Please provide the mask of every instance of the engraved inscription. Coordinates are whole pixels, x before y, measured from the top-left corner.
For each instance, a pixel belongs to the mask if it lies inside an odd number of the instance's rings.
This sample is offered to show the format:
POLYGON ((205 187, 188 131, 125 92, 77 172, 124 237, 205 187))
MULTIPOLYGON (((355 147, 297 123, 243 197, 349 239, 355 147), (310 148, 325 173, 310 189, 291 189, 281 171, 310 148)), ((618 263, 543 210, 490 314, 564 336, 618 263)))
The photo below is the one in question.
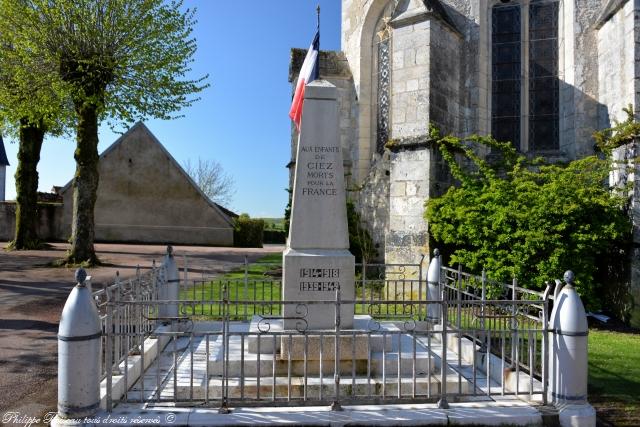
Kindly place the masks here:
POLYGON ((300 279, 304 279, 299 282, 299 287, 300 291, 324 292, 334 291, 340 288, 340 282, 336 280, 340 277, 340 269, 322 268, 301 268, 299 274, 300 279), (335 279, 333 280, 321 280, 323 279, 335 279), (321 279, 319 280, 312 280, 314 279, 321 279))
POLYGON ((341 152, 339 147, 311 146, 313 147, 301 147, 301 151, 305 156, 304 160, 301 157, 301 162, 306 168, 306 177, 303 172, 302 185, 302 195, 318 197, 327 197, 338 196, 338 192, 335 183, 336 175, 334 171, 336 170, 335 158, 332 154, 341 152))

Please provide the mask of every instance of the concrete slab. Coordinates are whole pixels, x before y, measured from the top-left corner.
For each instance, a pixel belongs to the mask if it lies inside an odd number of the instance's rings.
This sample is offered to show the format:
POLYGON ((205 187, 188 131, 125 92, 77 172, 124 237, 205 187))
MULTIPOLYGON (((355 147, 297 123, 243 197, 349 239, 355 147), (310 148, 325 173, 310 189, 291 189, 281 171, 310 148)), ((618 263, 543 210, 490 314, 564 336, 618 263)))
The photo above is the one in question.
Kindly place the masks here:
POLYGON ((110 415, 102 412, 97 415, 98 419, 103 419, 109 415, 112 419, 126 420, 121 425, 139 425, 141 419, 156 420, 163 425, 213 426, 265 425, 339 426, 354 425, 381 426, 401 425, 406 426, 469 425, 477 425, 542 426, 542 418, 539 411, 521 402, 517 401, 504 403, 491 402, 475 403, 452 403, 449 410, 438 409, 436 404, 408 404, 365 406, 344 406, 342 412, 331 411, 328 406, 308 407, 234 408, 227 414, 219 414, 217 408, 187 408, 168 406, 143 409, 141 405, 119 405, 110 415))

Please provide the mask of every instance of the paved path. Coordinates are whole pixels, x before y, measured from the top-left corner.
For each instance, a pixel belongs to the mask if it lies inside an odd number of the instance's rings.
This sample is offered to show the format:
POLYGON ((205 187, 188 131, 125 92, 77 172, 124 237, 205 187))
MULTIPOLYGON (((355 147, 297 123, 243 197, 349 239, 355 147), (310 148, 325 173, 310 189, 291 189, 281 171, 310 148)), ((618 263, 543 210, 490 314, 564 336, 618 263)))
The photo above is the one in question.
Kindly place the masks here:
MULTIPOLYGON (((60 314, 67 296, 73 285, 74 268, 48 268, 49 263, 63 257, 69 245, 60 243, 54 244, 49 250, 9 252, 3 251, 7 243, 0 243, 0 424, 9 424, 1 418, 9 411, 18 411, 22 416, 41 417, 47 412, 56 410, 57 394, 57 343, 56 336, 60 314)), ((95 289, 113 281, 116 271, 124 278, 133 276, 136 266, 149 269, 153 260, 160 262, 167 248, 163 245, 148 245, 96 244, 96 250, 100 259, 105 265, 88 271, 95 289)), ((241 264, 246 254, 251 262, 268 253, 283 251, 283 245, 269 245, 262 249, 226 248, 181 246, 174 247, 174 253, 178 258, 178 266, 182 269, 184 254, 188 257, 189 271, 197 274, 204 273, 212 274, 225 272, 241 264)))

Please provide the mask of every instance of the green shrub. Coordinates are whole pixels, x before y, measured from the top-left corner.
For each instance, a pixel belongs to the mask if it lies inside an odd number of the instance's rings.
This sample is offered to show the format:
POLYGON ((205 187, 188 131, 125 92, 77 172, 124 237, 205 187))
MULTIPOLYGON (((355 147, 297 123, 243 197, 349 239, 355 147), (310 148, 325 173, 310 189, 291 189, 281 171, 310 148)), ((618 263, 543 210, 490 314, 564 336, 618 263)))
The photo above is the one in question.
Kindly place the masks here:
POLYGON ((261 219, 252 219, 246 214, 242 214, 235 220, 234 235, 234 246, 239 247, 263 247, 263 239, 264 221, 261 219))
POLYGON ((263 230, 263 243, 278 244, 282 244, 286 243, 287 233, 283 230, 263 230))
POLYGON ((522 286, 541 289, 545 281, 560 278, 565 270, 572 269, 576 275, 578 289, 589 308, 594 309, 600 306, 601 289, 596 279, 607 254, 622 254, 630 237, 631 226, 628 215, 624 212, 625 200, 606 187, 611 161, 593 156, 571 162, 565 165, 549 165, 538 159, 530 161, 518 154, 509 143, 500 143, 489 137, 473 136, 465 140, 450 136, 442 137, 435 128, 431 130, 433 142, 448 164, 453 175, 460 182, 442 196, 427 201, 425 215, 432 238, 449 254, 451 263, 459 263, 476 272, 486 269, 488 277, 508 283, 515 276, 522 286), (491 164, 476 155, 479 146, 489 147, 493 153, 498 153, 499 162, 491 164))

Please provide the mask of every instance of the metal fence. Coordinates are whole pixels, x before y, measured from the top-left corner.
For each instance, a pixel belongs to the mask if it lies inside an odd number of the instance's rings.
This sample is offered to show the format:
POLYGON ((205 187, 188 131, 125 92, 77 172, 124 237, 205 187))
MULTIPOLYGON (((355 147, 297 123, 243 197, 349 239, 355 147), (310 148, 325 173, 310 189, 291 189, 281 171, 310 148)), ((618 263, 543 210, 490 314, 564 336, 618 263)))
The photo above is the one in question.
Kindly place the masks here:
MULTIPOLYGON (((357 264, 356 299, 342 300, 339 289, 331 301, 304 302, 282 300, 282 279, 275 264, 262 279, 253 278, 246 262, 243 276, 237 279, 191 278, 184 268, 179 300, 157 299, 168 277, 164 265, 95 293, 103 318, 104 377, 118 373, 126 377, 132 355, 145 356, 145 339, 151 335, 167 345, 164 354, 170 355, 164 362, 159 355, 156 368, 115 401, 191 405, 219 406, 223 411, 232 406, 330 405, 411 402, 438 402, 445 408, 448 401, 479 400, 508 395, 546 402, 548 345, 547 338, 550 292, 538 293, 516 286, 489 282, 485 276, 475 276, 458 269, 440 268, 439 299, 427 299, 427 284, 423 277, 421 265, 357 264), (309 330, 306 319, 309 305, 324 305, 335 326, 332 330, 309 330), (281 312, 285 304, 296 307, 295 329, 283 330, 281 312), (340 313, 344 305, 353 306, 357 319, 353 326, 346 327, 340 313), (161 307, 168 304, 178 304, 179 318, 163 319, 158 316, 161 307), (438 307, 438 320, 428 318, 429 307, 438 307)), ((112 404, 110 379, 107 383, 108 409, 112 404)))
MULTIPOLYGON (((101 380, 105 378, 108 373, 115 374, 120 373, 120 365, 125 362, 129 355, 140 354, 140 347, 143 341, 156 329, 157 323, 154 319, 157 315, 161 285, 166 284, 166 270, 164 265, 157 267, 154 261, 150 270, 143 273, 139 267, 136 268, 135 276, 125 280, 121 280, 118 273, 113 284, 93 292, 93 296, 99 311, 102 328, 101 349, 102 347, 101 380), (143 304, 130 304, 136 302, 143 304)), ((122 375, 127 375, 126 369, 122 375)))

